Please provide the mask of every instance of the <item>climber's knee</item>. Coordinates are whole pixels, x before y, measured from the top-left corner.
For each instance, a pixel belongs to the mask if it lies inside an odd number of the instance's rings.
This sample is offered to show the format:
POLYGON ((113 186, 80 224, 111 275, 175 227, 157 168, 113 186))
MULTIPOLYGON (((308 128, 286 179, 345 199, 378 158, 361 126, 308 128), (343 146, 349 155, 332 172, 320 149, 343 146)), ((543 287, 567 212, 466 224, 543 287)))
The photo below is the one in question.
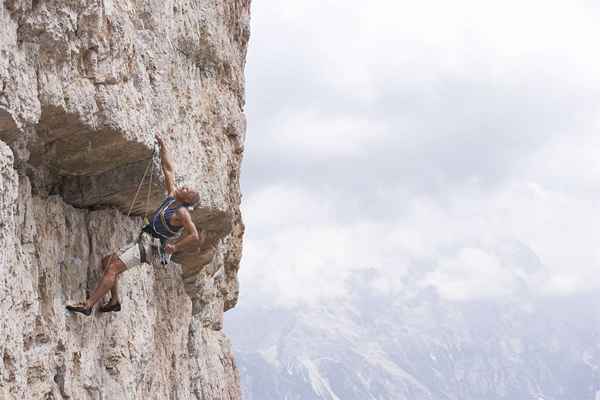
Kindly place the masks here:
POLYGON ((110 255, 108 255, 103 257, 101 262, 102 270, 105 271, 106 271, 107 268, 109 263, 111 262, 112 258, 114 258, 114 254, 110 255))
POLYGON ((110 262, 105 269, 105 273, 108 274, 114 275, 115 277, 125 270, 126 268, 125 264, 117 257, 115 257, 110 260, 110 262))

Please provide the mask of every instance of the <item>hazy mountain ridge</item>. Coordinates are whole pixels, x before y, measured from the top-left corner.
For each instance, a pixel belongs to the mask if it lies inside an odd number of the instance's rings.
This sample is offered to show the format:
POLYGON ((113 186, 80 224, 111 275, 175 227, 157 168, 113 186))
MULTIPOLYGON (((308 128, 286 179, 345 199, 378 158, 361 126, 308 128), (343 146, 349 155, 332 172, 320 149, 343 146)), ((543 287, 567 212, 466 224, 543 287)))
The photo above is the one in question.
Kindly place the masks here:
POLYGON ((228 319, 227 325, 236 345, 237 362, 241 372, 245 400, 316 399, 363 400, 367 399, 522 400, 528 399, 595 400, 600 387, 600 363, 598 302, 592 294, 575 297, 535 299, 527 295, 504 302, 489 301, 450 303, 442 301, 432 289, 412 295, 394 294, 380 295, 369 287, 369 278, 365 275, 352 282, 352 298, 314 306, 299 307, 293 310, 269 308, 242 308, 228 319))

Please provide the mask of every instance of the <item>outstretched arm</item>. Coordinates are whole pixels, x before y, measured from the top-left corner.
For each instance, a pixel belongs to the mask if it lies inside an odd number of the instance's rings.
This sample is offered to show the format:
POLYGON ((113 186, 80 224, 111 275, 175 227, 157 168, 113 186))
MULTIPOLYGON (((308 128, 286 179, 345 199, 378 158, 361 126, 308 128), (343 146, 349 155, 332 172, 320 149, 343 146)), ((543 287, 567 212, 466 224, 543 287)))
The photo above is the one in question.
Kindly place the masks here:
POLYGON ((173 165, 171 160, 170 155, 163 140, 156 134, 156 139, 159 145, 160 149, 161 166, 163 171, 164 176, 165 188, 169 196, 173 196, 176 188, 175 185, 175 179, 173 165))

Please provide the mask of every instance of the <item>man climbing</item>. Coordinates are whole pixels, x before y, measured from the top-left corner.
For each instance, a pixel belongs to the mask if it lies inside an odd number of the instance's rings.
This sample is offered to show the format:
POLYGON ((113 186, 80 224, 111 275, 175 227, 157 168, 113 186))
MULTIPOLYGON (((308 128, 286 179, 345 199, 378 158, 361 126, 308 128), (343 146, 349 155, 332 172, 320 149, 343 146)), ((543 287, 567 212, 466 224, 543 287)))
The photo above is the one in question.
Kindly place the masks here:
POLYGON ((160 254, 161 263, 166 264, 171 255, 193 244, 201 244, 204 240, 204 234, 198 230, 192 220, 188 207, 192 207, 199 202, 199 194, 187 187, 176 188, 175 183, 175 177, 172 163, 165 144, 160 137, 155 136, 160 148, 161 165, 164 176, 165 188, 168 194, 166 198, 152 215, 148 223, 143 229, 136 241, 123 247, 118 254, 112 254, 105 256, 102 260, 103 276, 98 286, 85 303, 66 306, 68 310, 89 316, 95 304, 110 290, 111 294, 111 300, 99 308, 99 312, 117 312, 121 310, 117 287, 118 276, 123 272, 144 262, 151 262, 156 253, 160 254), (183 234, 177 241, 173 240, 179 237, 183 229, 183 234), (160 245, 151 245, 159 241, 160 245))

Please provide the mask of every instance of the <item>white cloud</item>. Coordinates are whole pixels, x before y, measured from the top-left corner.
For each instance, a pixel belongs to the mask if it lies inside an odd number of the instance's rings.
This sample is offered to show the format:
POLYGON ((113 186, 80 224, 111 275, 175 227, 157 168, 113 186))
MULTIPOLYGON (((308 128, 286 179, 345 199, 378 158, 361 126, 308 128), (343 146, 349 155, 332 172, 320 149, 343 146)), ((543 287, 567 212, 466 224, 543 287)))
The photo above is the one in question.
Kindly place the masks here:
POLYGON ((337 158, 343 157, 348 158, 363 158, 365 148, 376 141, 382 143, 386 137, 386 133, 384 127, 376 121, 353 115, 325 115, 314 110, 295 111, 278 116, 275 125, 278 126, 271 131, 271 138, 273 145, 280 149, 288 149, 291 156, 298 155, 304 157, 318 158, 333 161, 337 158))
POLYGON ((243 263, 240 274, 242 282, 279 303, 291 305, 297 302, 317 302, 327 298, 347 295, 346 279, 352 271, 377 268, 394 263, 396 279, 404 273, 402 254, 398 254, 392 242, 386 238, 391 236, 384 234, 391 227, 364 221, 346 224, 336 220, 331 199, 316 193, 307 193, 297 189, 279 186, 267 187, 251 196, 244 204, 245 222, 247 226, 244 248, 243 263))
POLYGON ((458 300, 507 296, 524 286, 537 295, 562 295, 600 287, 600 279, 596 277, 600 261, 594 232, 600 224, 600 215, 596 215, 594 201, 549 190, 538 184, 525 181, 516 181, 500 190, 491 193, 473 188, 455 194, 442 206, 437 199, 417 197, 401 205, 405 210, 404 214, 380 221, 335 219, 331 197, 282 187, 268 188, 252 196, 246 205, 246 223, 248 227, 242 270, 242 281, 281 303, 292 304, 299 301, 316 302, 327 298, 347 295, 346 279, 352 271, 378 268, 390 281, 374 286, 388 292, 391 285, 400 288, 408 270, 420 278, 410 284, 414 287, 434 286, 445 299, 458 300))
POLYGON ((259 292, 285 304, 346 295, 344 280, 352 271, 378 267, 390 280, 373 282, 374 288, 387 291, 402 287, 407 271, 417 276, 414 286, 432 285, 448 300, 508 296, 524 284, 541 295, 559 295, 600 288, 596 234, 600 219, 595 200, 600 189, 599 125, 600 83, 600 53, 596 52, 600 11, 588 2, 542 1, 407 1, 310 0, 290 3, 268 1, 255 4, 248 70, 248 113, 249 125, 242 183, 252 188, 244 197, 244 213, 247 230, 241 273, 243 296, 259 292))
POLYGON ((434 286, 443 298, 455 301, 470 300, 474 298, 492 298, 505 297, 513 293, 516 289, 517 284, 514 274, 502 265, 500 260, 480 249, 474 248, 464 248, 459 250, 457 255, 441 260, 434 270, 424 278, 421 284, 434 286))
POLYGON ((299 188, 282 185, 272 185, 265 187, 258 191, 251 193, 245 198, 242 206, 246 220, 251 222, 248 227, 251 233, 267 232, 271 234, 281 229, 285 229, 289 227, 309 227, 317 223, 322 223, 327 221, 332 213, 332 206, 327 199, 322 198, 317 194, 299 188))

